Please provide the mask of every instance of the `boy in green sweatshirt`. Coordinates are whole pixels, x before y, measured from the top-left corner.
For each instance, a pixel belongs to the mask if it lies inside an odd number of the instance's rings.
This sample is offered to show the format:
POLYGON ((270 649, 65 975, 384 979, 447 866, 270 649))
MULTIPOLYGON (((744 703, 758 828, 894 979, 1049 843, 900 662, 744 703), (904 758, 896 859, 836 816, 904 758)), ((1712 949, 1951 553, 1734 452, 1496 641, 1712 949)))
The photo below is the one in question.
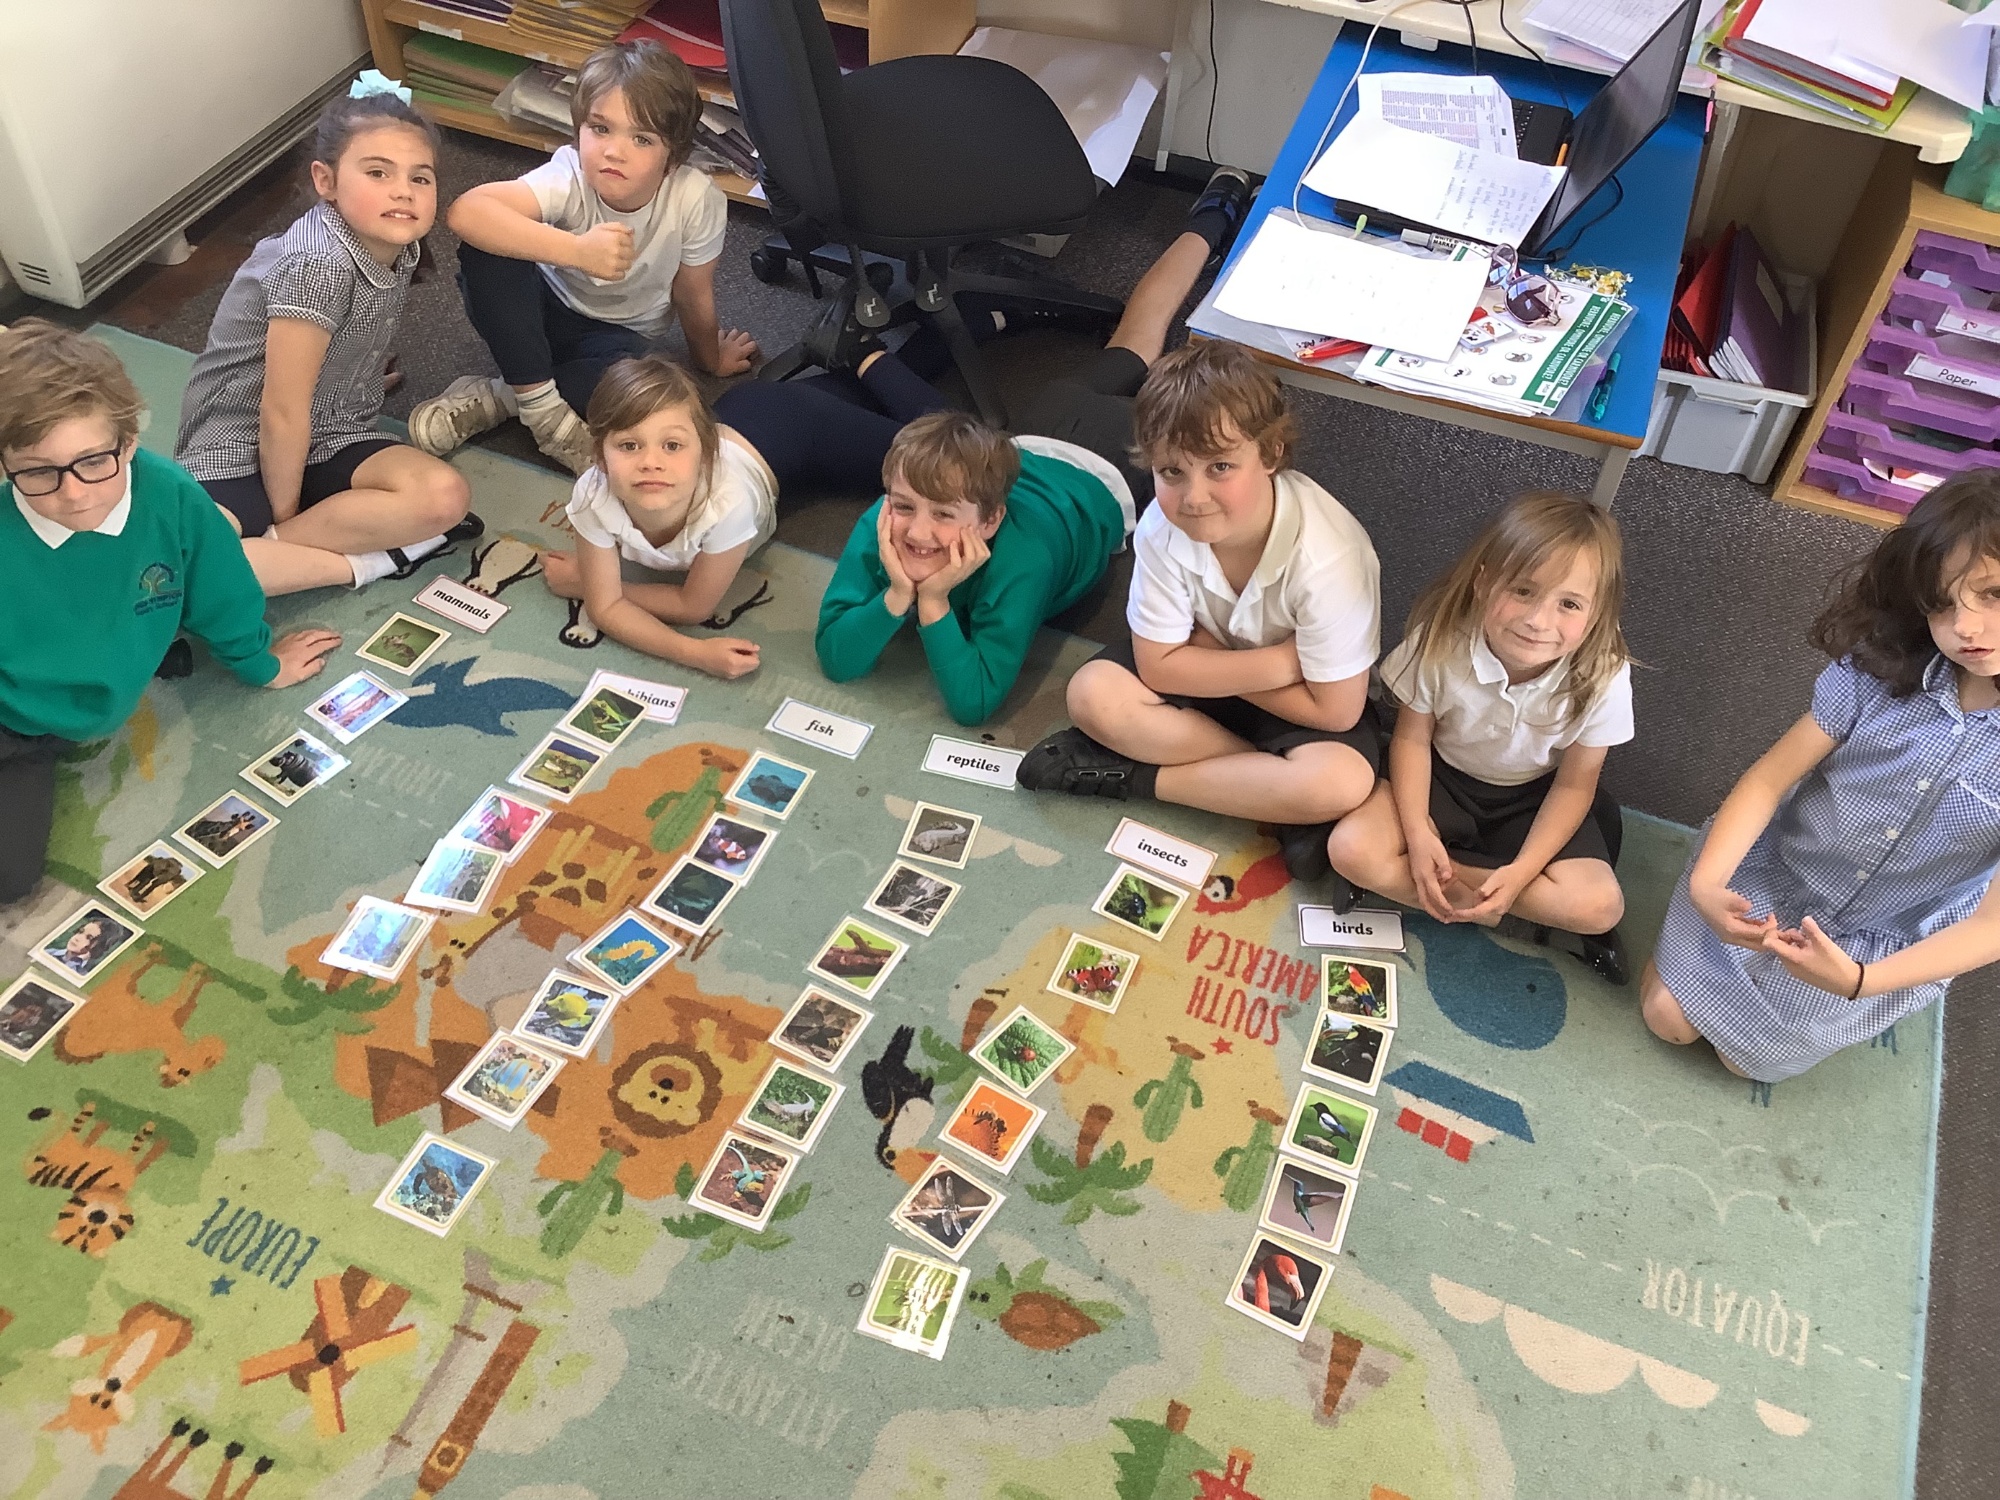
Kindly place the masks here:
POLYGON ((341 638, 326 630, 300 630, 273 645, 263 617, 264 598, 233 529, 199 485, 171 461, 136 449, 142 400, 123 368, 106 345, 32 318, 0 334, 0 588, 0 893, 0 904, 25 898, 41 878, 53 816, 57 756, 79 742, 109 736, 129 716, 182 627, 205 639, 214 655, 250 686, 284 687, 315 675, 341 638))
POLYGON ((964 412, 941 409, 903 426, 883 461, 884 497, 857 522, 822 601, 815 642, 822 669, 833 681, 847 681, 871 671, 890 640, 912 619, 949 713, 962 725, 978 724, 996 712, 1014 683, 1036 631, 1044 621, 1075 603, 1100 577, 1133 526, 1133 501, 1124 479, 1106 459, 1074 444, 1044 437, 1007 438, 964 412))

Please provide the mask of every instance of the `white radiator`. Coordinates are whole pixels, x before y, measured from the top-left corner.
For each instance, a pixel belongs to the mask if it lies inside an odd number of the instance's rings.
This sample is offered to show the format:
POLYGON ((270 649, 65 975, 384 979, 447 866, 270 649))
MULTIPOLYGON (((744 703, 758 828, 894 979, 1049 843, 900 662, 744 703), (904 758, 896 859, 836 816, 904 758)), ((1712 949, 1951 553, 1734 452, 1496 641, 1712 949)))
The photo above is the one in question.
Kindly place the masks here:
POLYGON ((366 65, 367 41, 356 0, 0 0, 0 257, 25 292, 73 307, 81 307, 309 132, 321 106, 366 65))

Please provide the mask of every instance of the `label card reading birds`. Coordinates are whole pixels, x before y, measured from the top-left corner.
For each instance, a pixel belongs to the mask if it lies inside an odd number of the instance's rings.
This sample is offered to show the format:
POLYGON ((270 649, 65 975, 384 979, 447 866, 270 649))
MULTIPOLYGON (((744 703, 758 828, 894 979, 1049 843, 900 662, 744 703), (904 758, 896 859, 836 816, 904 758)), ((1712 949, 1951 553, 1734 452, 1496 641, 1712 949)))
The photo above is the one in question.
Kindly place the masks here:
POLYGON ((934 735, 921 766, 922 770, 962 780, 1012 790, 1016 788, 1015 772, 1025 752, 1017 750, 965 741, 941 735, 934 735))
POLYGON ((1300 945, 1307 947, 1353 948, 1397 952, 1406 952, 1402 917, 1399 912, 1355 907, 1342 916, 1329 906, 1300 904, 1297 908, 1300 945))
POLYGON ((510 608, 508 604, 458 583, 447 576, 440 575, 432 580, 414 599, 415 604, 480 634, 488 632, 510 608))
POLYGON ((765 727, 768 731, 828 750, 850 759, 857 758, 872 733, 873 725, 824 710, 789 697, 784 700, 765 727))
POLYGON ((1120 823, 1106 847, 1106 851, 1186 888, 1198 890, 1203 887, 1217 857, 1214 852, 1126 817, 1120 823))

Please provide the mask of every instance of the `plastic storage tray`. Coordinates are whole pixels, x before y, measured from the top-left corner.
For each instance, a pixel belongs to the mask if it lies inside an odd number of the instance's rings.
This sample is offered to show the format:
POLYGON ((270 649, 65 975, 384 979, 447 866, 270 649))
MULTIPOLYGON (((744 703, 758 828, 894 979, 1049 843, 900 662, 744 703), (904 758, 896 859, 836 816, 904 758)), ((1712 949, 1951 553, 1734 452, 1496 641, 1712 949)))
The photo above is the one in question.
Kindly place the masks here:
POLYGON ((1914 277, 1902 276, 1895 279, 1887 305, 1889 315, 1913 321, 1923 332, 1953 334, 2000 345, 2000 309, 1988 309, 1984 294, 1928 283, 1914 277))
POLYGON ((1925 229, 1916 235, 1910 264, 1915 270, 1940 272, 1962 285, 1985 291, 2000 291, 2000 251, 1985 245, 1925 229))
POLYGON ((1855 413, 1836 410, 1829 414, 1819 445, 1821 450, 1841 458, 1920 470, 1943 479, 1979 468, 2000 468, 2000 449, 1976 446, 1954 449, 1936 446, 1886 423, 1855 413))
POLYGON ((1860 462, 1841 458, 1816 449, 1807 460, 1802 476, 1806 482, 1835 493, 1844 498, 1900 514, 1907 514, 1921 496, 1873 476, 1860 462))
POLYGON ((1850 369, 1842 401, 1851 410, 1885 421, 1908 423, 1988 443, 2000 440, 2000 404, 1987 398, 1922 381, 1915 381, 1855 364, 1850 369))
POLYGON ((1924 334, 1913 328, 1880 321, 1871 330, 1862 357, 1881 370, 2000 402, 2000 347, 1964 336, 1924 334), (1926 361, 1927 368, 1916 368, 1917 361, 1926 361))

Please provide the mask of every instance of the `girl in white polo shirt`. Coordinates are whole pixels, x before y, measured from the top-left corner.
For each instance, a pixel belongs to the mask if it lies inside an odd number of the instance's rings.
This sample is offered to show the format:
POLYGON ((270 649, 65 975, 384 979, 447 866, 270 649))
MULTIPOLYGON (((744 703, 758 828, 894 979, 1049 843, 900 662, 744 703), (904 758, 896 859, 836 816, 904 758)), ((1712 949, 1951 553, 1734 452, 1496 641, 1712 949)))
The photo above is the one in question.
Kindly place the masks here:
POLYGON ((1515 498, 1493 519, 1455 566, 1418 596, 1402 642, 1382 664, 1382 681, 1401 706, 1388 756, 1389 774, 1366 803, 1338 824, 1328 843, 1331 862, 1345 881, 1420 908, 1439 921, 1495 924, 1507 914, 1580 936, 1584 961, 1616 985, 1628 982, 1625 958, 1616 928, 1625 904, 1614 870, 1623 833, 1619 806, 1598 784, 1607 749, 1634 737, 1629 657, 1618 619, 1622 602, 1621 541, 1610 514, 1575 495, 1539 491, 1515 498))
POLYGON ((599 380, 589 405, 588 426, 597 461, 577 480, 565 514, 578 543, 574 552, 553 551, 543 554, 544 578, 552 593, 588 608, 587 622, 577 610, 563 640, 572 645, 594 645, 599 631, 636 650, 729 679, 745 675, 760 664, 757 644, 737 637, 691 637, 675 627, 702 623, 714 614, 745 558, 771 538, 776 528, 776 481, 760 454, 731 429, 718 423, 689 375, 665 358, 648 356, 620 360, 599 380), (685 575, 677 582, 624 579, 625 560, 656 573, 685 575))

